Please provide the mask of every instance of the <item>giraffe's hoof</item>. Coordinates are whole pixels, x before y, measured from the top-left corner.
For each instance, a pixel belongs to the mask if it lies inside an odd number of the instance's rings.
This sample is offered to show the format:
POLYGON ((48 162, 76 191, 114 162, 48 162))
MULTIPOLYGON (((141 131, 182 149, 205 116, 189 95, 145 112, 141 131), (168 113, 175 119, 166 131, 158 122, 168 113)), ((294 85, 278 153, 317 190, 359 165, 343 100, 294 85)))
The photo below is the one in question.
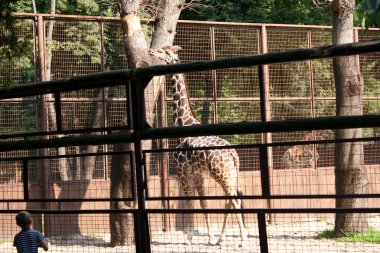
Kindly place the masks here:
POLYGON ((241 241, 241 243, 239 244, 239 248, 240 247, 244 248, 246 246, 247 242, 244 240, 245 241, 241 241))
POLYGON ((216 245, 215 237, 213 236, 209 236, 208 243, 208 245, 216 245))

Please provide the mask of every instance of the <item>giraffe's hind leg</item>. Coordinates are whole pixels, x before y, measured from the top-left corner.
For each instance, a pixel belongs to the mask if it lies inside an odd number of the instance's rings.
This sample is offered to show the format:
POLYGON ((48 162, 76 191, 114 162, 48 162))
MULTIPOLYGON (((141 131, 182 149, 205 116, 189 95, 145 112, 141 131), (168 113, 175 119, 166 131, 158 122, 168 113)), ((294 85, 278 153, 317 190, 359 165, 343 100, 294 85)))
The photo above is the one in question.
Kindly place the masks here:
MULTIPOLYGON (((245 228, 244 222, 243 221, 243 217, 242 213, 236 213, 239 226, 240 232, 240 237, 241 241, 239 246, 243 247, 245 244, 247 240, 247 232, 245 228)), ((237 200, 232 200, 234 208, 236 209, 240 209, 241 207, 241 203, 237 200)))
MULTIPOLYGON (((242 214, 240 213, 236 213, 237 218, 239 226, 240 234, 240 245, 238 246, 242 247, 244 246, 247 239, 247 234, 246 230, 244 226, 242 214)), ((225 239, 225 231, 227 224, 229 216, 229 213, 225 213, 224 220, 221 232, 219 239, 217 243, 219 246, 225 239)), ((232 208, 236 209, 240 209, 242 207, 237 199, 230 199, 226 201, 226 204, 225 209, 227 210, 232 208)))
MULTIPOLYGON (((219 244, 220 246, 225 239, 225 231, 229 216, 229 213, 225 213, 224 215, 224 219, 222 227, 220 236, 217 242, 218 246, 219 244)), ((227 200, 225 205, 225 209, 227 210, 231 208, 231 200, 227 200)))
MULTIPOLYGON (((198 194, 200 197, 204 197, 205 196, 205 192, 204 181, 203 177, 201 175, 194 178, 194 183, 197 190, 198 194)), ((214 244, 214 235, 212 230, 211 225, 209 214, 210 213, 204 213, 206 223, 208 234, 208 244, 214 244)), ((208 207, 207 202, 205 199, 201 199, 200 202, 201 208, 203 209, 207 209, 208 207)))

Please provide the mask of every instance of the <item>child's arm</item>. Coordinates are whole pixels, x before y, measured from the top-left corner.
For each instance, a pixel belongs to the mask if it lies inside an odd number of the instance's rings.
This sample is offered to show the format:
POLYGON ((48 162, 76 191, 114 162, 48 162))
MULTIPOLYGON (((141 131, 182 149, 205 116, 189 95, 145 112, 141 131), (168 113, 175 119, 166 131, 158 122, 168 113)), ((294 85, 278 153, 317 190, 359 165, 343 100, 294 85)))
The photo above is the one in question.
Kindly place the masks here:
POLYGON ((19 251, 16 245, 15 240, 14 241, 13 246, 16 247, 17 251, 17 253, 19 253, 19 251))
POLYGON ((39 247, 41 247, 45 250, 43 251, 48 251, 48 243, 46 239, 44 239, 39 243, 39 247))

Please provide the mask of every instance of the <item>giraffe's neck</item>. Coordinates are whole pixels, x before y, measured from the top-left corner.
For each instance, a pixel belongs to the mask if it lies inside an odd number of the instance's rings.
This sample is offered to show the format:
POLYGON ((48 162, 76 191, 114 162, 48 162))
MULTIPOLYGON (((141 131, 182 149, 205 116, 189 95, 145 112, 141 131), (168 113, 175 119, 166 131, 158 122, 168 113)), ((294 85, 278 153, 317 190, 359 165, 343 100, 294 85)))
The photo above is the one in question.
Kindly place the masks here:
POLYGON ((186 126, 197 125, 201 123, 194 114, 191 108, 189 97, 187 91, 183 74, 176 74, 172 76, 173 88, 173 103, 174 107, 173 118, 174 125, 179 126, 186 126))

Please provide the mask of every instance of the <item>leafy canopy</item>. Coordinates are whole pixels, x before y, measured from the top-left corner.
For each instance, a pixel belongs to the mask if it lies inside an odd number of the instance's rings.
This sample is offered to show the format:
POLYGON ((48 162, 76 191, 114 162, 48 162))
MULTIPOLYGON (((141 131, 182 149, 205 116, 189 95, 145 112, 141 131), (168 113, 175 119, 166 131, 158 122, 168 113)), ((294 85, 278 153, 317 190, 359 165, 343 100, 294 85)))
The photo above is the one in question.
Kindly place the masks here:
POLYGON ((380 27, 380 0, 357 0, 356 4, 360 7, 360 12, 361 12, 363 16, 362 21, 362 27, 366 28, 373 27, 380 27))

